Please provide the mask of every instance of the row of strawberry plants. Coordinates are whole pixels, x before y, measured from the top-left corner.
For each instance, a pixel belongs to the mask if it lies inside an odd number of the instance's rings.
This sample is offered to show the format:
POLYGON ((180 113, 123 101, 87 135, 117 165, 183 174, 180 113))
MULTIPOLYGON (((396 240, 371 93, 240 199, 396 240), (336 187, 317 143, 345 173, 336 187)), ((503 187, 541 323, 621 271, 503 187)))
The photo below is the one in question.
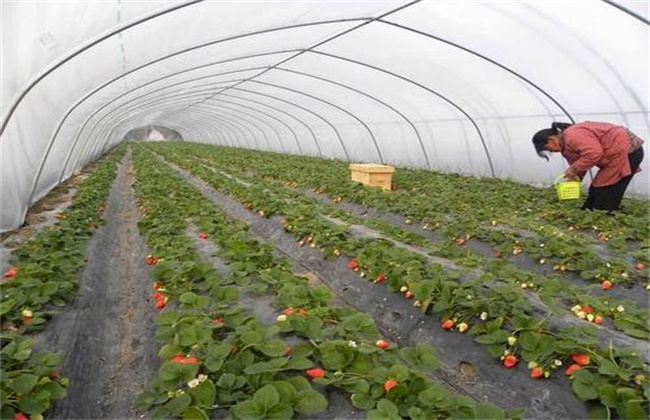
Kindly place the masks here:
MULTIPOLYGON (((637 309, 633 303, 623 304, 610 297, 598 297, 589 296, 585 299, 583 289, 563 286, 560 282, 555 280, 550 282, 543 278, 536 277, 533 273, 521 271, 509 265, 478 258, 456 246, 449 247, 448 244, 440 244, 429 248, 435 253, 455 260, 466 266, 474 267, 479 266, 488 266, 492 275, 498 278, 511 278, 517 280, 521 286, 541 292, 545 302, 551 302, 553 294, 562 293, 561 297, 569 302, 576 301, 584 305, 592 306, 600 312, 608 315, 614 320, 616 327, 635 337, 646 338, 648 330, 644 320, 647 312, 637 309)), ((311 201, 302 199, 300 194, 284 191, 289 197, 274 197, 267 194, 258 194, 261 199, 256 198, 254 188, 242 188, 242 183, 235 183, 230 192, 237 191, 239 200, 247 200, 245 205, 265 215, 272 214, 282 207, 286 216, 296 212, 300 216, 302 210, 297 207, 296 203, 300 202, 306 205, 311 201), (290 205, 286 200, 291 199, 290 205)), ((311 226, 312 231, 320 232, 327 227, 327 223, 316 216, 305 217, 311 225, 318 222, 319 230, 311 226)), ((327 243, 323 244, 322 235, 318 242, 320 246, 327 249, 328 254, 337 251, 327 244, 337 237, 333 232, 326 232, 327 243)), ((423 240, 412 234, 405 236, 397 232, 401 240, 421 246, 426 246, 423 240)), ((351 220, 342 212, 334 210, 329 205, 325 210, 329 214, 333 213, 353 223, 363 222, 360 220, 351 220)), ((272 183, 261 180, 257 182, 264 192, 271 191, 274 187, 272 183)), ((586 315, 581 318, 592 318, 588 320, 599 322, 601 315, 586 315)), ((385 224, 372 223, 390 235, 392 230, 386 228, 385 224)), ((202 167, 208 177, 214 171, 207 167, 202 167)), ((183 159, 188 160, 187 156, 176 156, 176 159, 183 159)), ((191 161, 185 163, 189 166, 196 166, 191 161)), ((202 170, 200 165, 194 171, 202 170)), ((310 233, 306 233, 304 238, 308 238, 310 233)), ((303 228, 311 228, 303 224, 303 228)))
POLYGON ((309 187, 329 194, 337 200, 341 198, 404 214, 407 219, 420 221, 429 228, 444 232, 450 240, 462 241, 475 237, 498 245, 498 250, 504 254, 529 253, 542 263, 553 262, 556 269, 580 272, 586 278, 596 278, 601 281, 624 282, 638 270, 630 270, 630 263, 626 259, 625 239, 646 240, 640 251, 636 251, 639 267, 644 267, 647 262, 647 225, 641 221, 647 212, 647 203, 630 200, 634 211, 632 215, 605 216, 600 212, 581 212, 566 205, 555 203, 549 192, 500 180, 479 180, 472 178, 401 169, 395 176, 401 187, 400 191, 387 194, 362 188, 350 182, 346 165, 339 162, 319 159, 224 149, 217 152, 203 145, 184 145, 183 148, 202 148, 198 153, 220 158, 222 163, 227 159, 227 164, 235 165, 257 174, 291 182, 295 186, 309 187), (611 245, 610 256, 600 255, 592 247, 602 242, 611 245), (532 229, 536 233, 534 238, 520 235, 518 229, 532 229), (495 227, 513 230, 506 235, 495 227), (584 232, 598 232, 597 238, 584 232), (519 206, 511 207, 510 202, 517 202, 519 206), (506 195, 513 200, 501 200, 506 195), (483 203, 479 208, 474 203, 483 203))
MULTIPOLYGON (((180 363, 199 366, 207 377, 201 382, 223 387, 234 392, 218 392, 218 398, 229 398, 217 404, 221 407, 231 407, 231 414, 239 418, 265 418, 273 414, 290 418, 294 410, 309 414, 308 404, 296 400, 296 395, 303 395, 310 387, 304 376, 294 372, 310 368, 306 372, 317 384, 334 386, 351 394, 352 403, 358 408, 372 411, 368 415, 394 418, 399 415, 415 418, 429 418, 433 415, 462 415, 472 417, 504 417, 500 410, 490 404, 477 404, 465 397, 453 397, 424 375, 437 364, 433 351, 425 346, 399 349, 383 340, 376 341, 377 331, 371 319, 352 310, 331 306, 331 293, 324 287, 309 288, 304 279, 294 276, 286 261, 274 259, 270 248, 247 238, 243 226, 230 220, 177 177, 159 168, 159 163, 149 160, 149 165, 139 164, 138 179, 149 178, 148 182, 142 181, 152 189, 145 195, 144 187, 139 192, 147 212, 142 225, 157 225, 156 221, 173 219, 174 229, 178 229, 186 217, 195 217, 200 228, 204 229, 203 238, 209 237, 218 244, 233 271, 233 277, 219 281, 213 278, 210 299, 203 302, 196 315, 202 316, 203 334, 196 334, 202 340, 186 340, 183 344, 181 334, 173 334, 169 329, 180 324, 188 315, 167 312, 159 317, 164 327, 161 336, 174 339, 160 351, 163 357, 190 350, 181 357, 195 357, 196 363, 180 363), (268 327, 238 312, 204 313, 211 301, 223 301, 224 289, 235 299, 236 293, 231 285, 233 281, 238 284, 246 284, 259 291, 260 283, 276 294, 277 304, 285 308, 274 326, 268 327), (306 340, 288 348, 289 335, 296 335, 306 340), (264 401, 274 401, 273 412, 261 412, 264 401), (206 341, 216 348, 203 352, 206 341), (278 332, 288 339, 274 338, 278 332), (326 369, 312 367, 314 361, 326 369), (160 190, 174 194, 161 195, 160 190)), ((166 254, 165 261, 156 266, 156 279, 164 285, 164 292, 173 302, 178 294, 170 291, 168 278, 178 279, 166 254)), ((159 229, 145 229, 146 235, 159 238, 157 252, 173 251, 176 245, 161 246, 171 236, 169 231, 159 236, 159 229)), ((164 395, 147 394, 146 401, 166 407, 177 399, 166 401, 164 395)), ((179 362, 172 361, 162 366, 161 375, 167 370, 179 362)), ((183 399, 178 389, 163 389, 183 399)), ((186 293, 180 296, 181 302, 189 300, 186 293)), ((143 159, 143 154, 137 153, 137 159, 143 159)), ((195 397, 184 397, 187 402, 195 397)), ((316 399, 312 391, 310 400, 316 399)))
MULTIPOLYGON (((580 351, 595 352, 595 342, 592 330, 583 334, 576 329, 565 329, 556 333, 543 328, 530 317, 525 315, 525 302, 518 287, 502 290, 495 288, 492 295, 485 296, 479 289, 482 281, 472 284, 467 283, 455 289, 439 287, 443 279, 431 279, 431 273, 423 274, 422 270, 414 269, 413 262, 417 259, 411 258, 411 265, 406 272, 391 273, 386 277, 386 261, 391 261, 392 250, 386 249, 383 255, 377 255, 375 250, 367 249, 368 258, 356 258, 353 264, 365 272, 384 268, 384 272, 378 272, 377 278, 399 279, 398 283, 390 285, 394 288, 406 288, 405 293, 415 296, 417 303, 426 309, 432 302, 432 297, 442 297, 431 307, 441 312, 456 311, 443 325, 449 327, 455 323, 460 331, 469 329, 468 321, 472 318, 482 318, 489 310, 494 319, 472 329, 472 333, 479 334, 477 341, 488 344, 490 349, 502 356, 506 365, 516 361, 516 352, 520 351, 531 364, 531 376, 547 375, 568 355, 580 351), (513 324, 509 333, 500 329, 506 321, 513 324), (373 267, 373 258, 379 256, 375 260, 384 262, 384 267, 373 267), (503 315, 498 307, 500 302, 504 303, 503 315), (507 342, 505 353, 502 347, 507 342), (359 263, 364 260, 364 267, 359 263)), ((609 359, 602 354, 594 353, 595 365, 600 375, 595 375, 599 380, 593 382, 605 390, 612 386, 624 387, 633 383, 638 394, 644 381, 638 376, 644 365, 634 354, 617 353, 609 359), (606 369, 614 358, 619 373, 625 371, 625 377, 622 381, 606 369)), ((297 220, 312 221, 319 218, 317 214, 299 214, 296 220, 285 219, 285 226, 299 234, 300 240, 320 247, 323 242, 323 233, 311 224, 305 226, 297 220)), ((239 189, 239 198, 246 204, 270 199, 268 184, 261 187, 265 192, 256 196, 247 188, 238 183, 217 176, 207 182, 229 184, 230 194, 239 189)), ((592 380, 587 369, 579 374, 572 372, 574 390, 582 399, 591 399, 595 388, 583 386, 592 380)), ((618 409, 633 412, 637 406, 617 400, 618 409)), ((281 197, 272 199, 274 206, 287 201, 281 197)), ((281 209, 285 213, 294 206, 292 202, 281 209)), ((585 313, 585 317, 591 317, 597 320, 601 316, 585 313)), ((210 171, 203 171, 202 178, 210 177, 210 171)), ((585 311, 590 311, 590 306, 585 305, 585 311)), ((195 173, 199 170, 190 164, 195 173)), ((399 262, 392 262, 397 267, 399 262)))
MULTIPOLYGON (((254 188, 242 187, 251 184, 234 181, 229 182, 223 181, 221 187, 237 197, 248 208, 266 216, 282 210, 299 241, 303 242, 312 237, 312 232, 319 232, 318 246, 328 255, 340 254, 341 241, 348 241, 347 253, 373 244, 367 241, 361 246, 349 243, 350 237, 341 226, 334 226, 319 217, 319 212, 326 214, 333 214, 345 220, 349 223, 368 224, 379 229, 386 234, 398 237, 401 241, 427 248, 436 255, 443 256, 468 267, 487 267, 491 278, 505 278, 514 280, 523 288, 538 291, 544 302, 556 309, 555 300, 560 299, 572 303, 568 306, 573 308, 577 304, 595 309, 596 314, 587 314, 582 311, 574 311, 580 318, 601 323, 605 315, 613 319, 615 327, 636 338, 646 338, 648 334, 648 327, 644 320, 648 311, 639 309, 631 302, 620 302, 610 296, 598 297, 585 294, 582 288, 566 286, 558 279, 547 279, 519 269, 502 261, 494 261, 474 254, 454 244, 442 243, 430 247, 425 239, 414 234, 409 234, 381 223, 351 217, 344 212, 336 210, 333 206, 325 206, 321 203, 318 209, 312 209, 309 215, 305 214, 307 208, 314 205, 314 201, 265 180, 259 180, 254 188), (302 221, 299 230, 293 221, 296 217, 302 221), (276 196, 267 193, 276 190, 276 196)), ((196 165, 191 156, 175 153, 172 157, 200 176, 220 180, 222 172, 216 172, 208 166, 196 165)), ((374 251, 370 250, 365 261, 371 261, 374 251)), ((386 261, 387 256, 382 256, 376 261, 386 261)), ((241 179, 246 179, 246 175, 240 174, 241 179)))
POLYGON ((2 367, 2 375, 0 381, 0 414, 2 418, 37 419, 50 407, 54 400, 62 398, 67 394, 68 379, 58 374, 57 369, 63 355, 49 352, 33 353, 34 340, 29 334, 44 328, 48 319, 56 312, 53 307, 64 306, 78 288, 78 277, 85 263, 84 253, 86 246, 92 235, 103 221, 102 214, 108 192, 116 173, 116 166, 126 150, 122 147, 88 169, 90 173, 80 184, 71 204, 66 210, 58 215, 58 221, 55 225, 47 227, 13 251, 11 265, 0 283, 2 326, 0 360, 2 367))

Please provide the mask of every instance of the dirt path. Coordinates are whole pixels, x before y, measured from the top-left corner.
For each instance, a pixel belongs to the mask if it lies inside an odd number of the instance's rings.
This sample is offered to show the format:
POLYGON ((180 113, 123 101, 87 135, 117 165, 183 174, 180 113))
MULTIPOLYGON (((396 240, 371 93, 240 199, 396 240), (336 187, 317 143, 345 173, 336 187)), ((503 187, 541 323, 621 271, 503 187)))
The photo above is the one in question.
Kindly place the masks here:
POLYGON ((48 418, 75 419, 123 419, 139 417, 132 410, 133 402, 155 375, 158 366, 157 347, 154 337, 153 306, 150 300, 151 289, 147 267, 143 262, 148 250, 138 232, 139 215, 132 186, 133 178, 130 153, 127 153, 119 168, 117 177, 112 187, 105 211, 106 225, 99 229, 87 248, 88 264, 82 274, 79 296, 63 310, 63 314, 53 319, 38 339, 38 348, 63 352, 64 356, 61 373, 71 379, 68 397, 56 403, 48 414, 48 418))

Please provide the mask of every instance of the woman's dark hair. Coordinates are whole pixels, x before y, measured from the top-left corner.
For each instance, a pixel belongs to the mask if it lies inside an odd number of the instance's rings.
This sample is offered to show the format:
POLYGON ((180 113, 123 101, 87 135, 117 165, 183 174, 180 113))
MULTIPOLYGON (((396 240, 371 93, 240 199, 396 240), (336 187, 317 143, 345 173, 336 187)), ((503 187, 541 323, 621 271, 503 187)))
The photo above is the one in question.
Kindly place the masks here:
POLYGON ((555 135, 569 127, 574 124, 557 122, 552 122, 551 128, 543 129, 537 132, 532 138, 532 142, 538 155, 544 159, 549 160, 545 148, 546 145, 550 136, 555 135))

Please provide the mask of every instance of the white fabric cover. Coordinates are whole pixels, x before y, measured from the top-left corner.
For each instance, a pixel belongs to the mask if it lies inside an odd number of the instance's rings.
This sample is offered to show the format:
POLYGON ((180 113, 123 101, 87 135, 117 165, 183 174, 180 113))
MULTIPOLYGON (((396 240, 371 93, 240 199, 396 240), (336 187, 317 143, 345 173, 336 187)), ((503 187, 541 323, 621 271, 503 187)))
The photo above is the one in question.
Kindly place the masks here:
MULTIPOLYGON (((197 1, 191 2, 126 0, 73 2, 52 0, 45 2, 1 2, 1 107, 4 130, 0 138, 1 192, 0 231, 7 231, 20 226, 30 205, 72 174, 121 142, 131 129, 157 125, 178 131, 186 140, 291 153, 393 164, 513 179, 540 186, 549 185, 566 164, 558 155, 549 163, 537 157, 531 144, 531 134, 555 121, 574 121, 595 120, 625 125, 641 137, 649 141, 650 56, 649 1, 566 0, 562 1, 356 1, 352 2, 258 1, 197 1), (59 63, 94 40, 113 34, 57 67, 59 63), (120 31, 154 14, 158 16, 120 31), (43 78, 26 92, 33 80, 43 78)), ((648 169, 633 180, 627 194, 649 197, 648 169)))

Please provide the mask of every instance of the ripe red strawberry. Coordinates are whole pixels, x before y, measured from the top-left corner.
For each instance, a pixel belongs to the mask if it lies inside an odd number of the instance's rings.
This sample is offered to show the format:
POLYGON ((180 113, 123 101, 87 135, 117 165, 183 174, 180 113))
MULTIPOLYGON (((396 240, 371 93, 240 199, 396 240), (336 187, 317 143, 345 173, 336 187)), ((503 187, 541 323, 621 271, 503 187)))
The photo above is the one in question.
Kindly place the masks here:
POLYGON ((57 370, 52 370, 54 371, 50 372, 49 376, 51 379, 55 379, 59 377, 59 374, 57 370))
POLYGON ((504 356, 503 363, 504 367, 509 368, 511 368, 515 366, 518 362, 519 361, 517 357, 511 354, 504 356))
POLYGON ((155 305, 155 309, 157 310, 161 310, 165 308, 166 306, 166 302, 163 300, 165 299, 160 299, 156 301, 155 305))
POLYGON ((292 352, 292 347, 288 345, 285 348, 284 352, 284 356, 289 356, 292 352))
POLYGON ((29 420, 29 417, 20 412, 16 414, 15 414, 13 418, 15 420, 29 420))
POLYGON ((383 340, 378 340, 377 342, 376 340, 375 346, 381 349, 385 349, 389 347, 390 345, 391 344, 387 341, 383 340))
POLYGON ((224 326, 225 324, 225 320, 222 318, 216 318, 212 320, 213 323, 218 326, 224 326))
POLYGON ((153 298, 157 300, 159 300, 164 299, 164 295, 163 295, 157 291, 155 291, 152 295, 153 298))
POLYGON ((11 267, 4 273, 4 277, 7 278, 14 278, 16 275, 18 271, 19 270, 15 267, 11 267))
POLYGON ((451 330, 453 328, 454 324, 453 320, 449 319, 443 321, 441 325, 443 329, 447 330, 451 330))
POLYGON ((593 312, 593 308, 591 306, 587 305, 585 305, 582 309, 583 312, 587 314, 591 313, 593 312))
POLYGON ((289 307, 282 310, 282 312, 283 314, 288 316, 294 313, 295 312, 293 308, 289 307))
POLYGON ((28 325, 32 324, 33 321, 33 317, 23 316, 22 321, 24 325, 28 325))
POLYGON ((595 315, 593 323, 600 325, 603 324, 603 318, 599 315, 595 315))
POLYGON ((298 308, 297 310, 296 308, 296 313, 301 316, 304 317, 306 317, 308 314, 307 310, 306 310, 303 308, 298 308))
POLYGON ((640 262, 636 264, 635 267, 638 270, 643 270, 647 267, 646 266, 644 263, 640 262))
POLYGON ((539 378, 543 377, 543 372, 541 368, 537 367, 536 367, 531 370, 531 377, 536 379, 539 378))
POLYGON ((393 379, 390 379, 386 380, 383 386, 386 392, 389 392, 390 390, 391 389, 398 385, 397 383, 398 382, 393 379))
POLYGON ((603 290, 607 290, 611 288, 613 285, 613 283, 609 280, 604 280, 601 284, 601 286, 603 290))
POLYGON ((358 268, 359 266, 358 260, 354 258, 350 260, 349 261, 347 265, 348 269, 354 270, 358 268))
POLYGON ((583 366, 589 365, 590 361, 590 356, 586 354, 575 354, 571 356, 572 361, 573 361, 578 364, 578 365, 583 366))
POLYGON ((179 363, 184 359, 184 355, 182 353, 178 353, 171 358, 170 357, 170 362, 179 363))
POLYGON ((381 274, 378 274, 376 278, 375 283, 382 283, 386 281, 386 276, 384 274, 380 273, 381 274))
POLYGON ((581 367, 579 364, 572 364, 565 370, 565 374, 569 376, 574 372, 582 368, 581 367))
POLYGON ((184 364, 196 364, 200 363, 200 360, 198 358, 194 357, 186 357, 182 359, 181 359, 179 363, 184 364))
POLYGON ((320 378, 324 376, 325 375, 325 371, 323 369, 319 368, 314 368, 306 370, 307 377, 308 376, 313 379, 320 378))
POLYGON ((405 298, 408 299, 412 299, 414 295, 413 294, 411 291, 406 291, 405 294, 405 298))
POLYGON ((207 239, 209 235, 207 234, 209 233, 201 232, 199 233, 198 233, 197 237, 200 239, 207 239))

